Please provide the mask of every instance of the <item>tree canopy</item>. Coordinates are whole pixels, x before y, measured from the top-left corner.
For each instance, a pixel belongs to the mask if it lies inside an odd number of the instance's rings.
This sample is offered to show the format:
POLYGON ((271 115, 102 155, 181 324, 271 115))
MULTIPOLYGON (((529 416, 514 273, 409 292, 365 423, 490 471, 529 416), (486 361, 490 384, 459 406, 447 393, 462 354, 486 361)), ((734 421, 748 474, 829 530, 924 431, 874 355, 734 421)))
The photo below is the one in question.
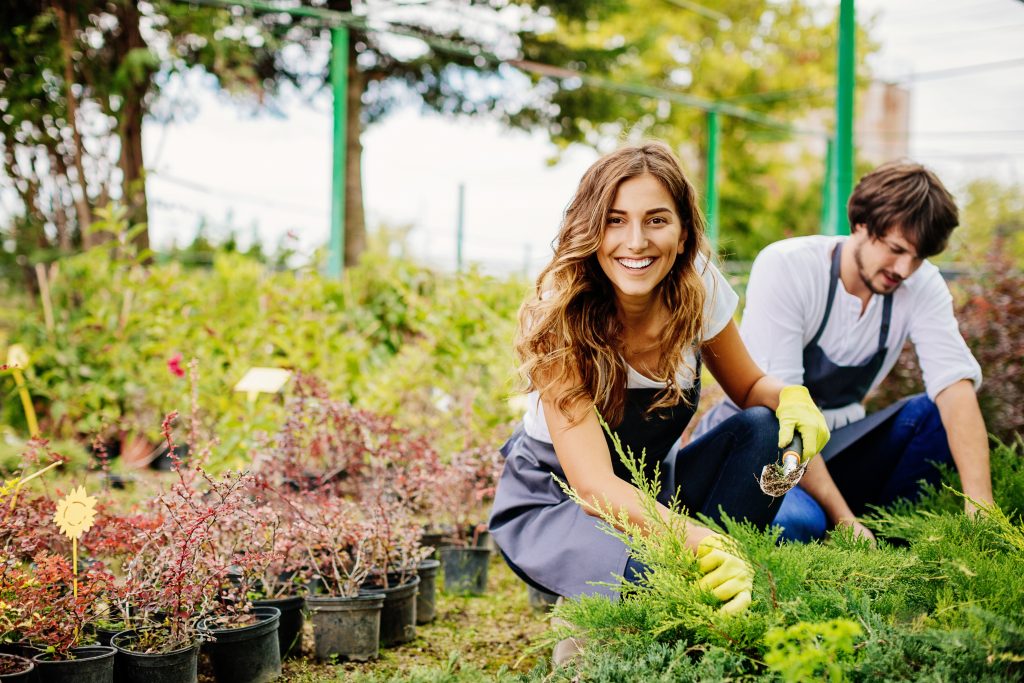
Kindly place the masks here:
MULTIPOLYGON (((733 105, 822 133, 830 127, 835 55, 835 16, 803 1, 727 0, 710 9, 671 0, 620 0, 590 4, 581 0, 469 0, 465 2, 392 3, 339 0, 305 3, 293 0, 274 7, 330 10, 352 24, 349 52, 346 193, 346 263, 353 264, 366 245, 362 202, 360 133, 398 106, 415 100, 428 110, 455 116, 493 115, 513 127, 544 130, 560 148, 578 142, 604 149, 624 140, 650 136, 666 139, 682 153, 692 178, 700 184, 706 132, 703 111, 642 91, 651 87, 733 105), (526 79, 514 65, 533 64, 526 79), (420 41, 397 38, 396 33, 417 35, 420 41)), ((33 0, 0 9, 0 136, 3 140, 3 179, 23 209, 4 230, 19 252, 78 249, 104 237, 89 230, 95 209, 116 198, 128 207, 133 223, 147 221, 141 130, 172 74, 199 67, 214 76, 222 89, 257 103, 269 101, 290 84, 309 94, 329 84, 327 49, 330 22, 322 16, 200 6, 168 0, 33 0)), ((725 116, 722 126, 722 234, 726 248, 742 256, 789 232, 811 232, 816 229, 823 162, 781 130, 725 116)), ((137 238, 141 247, 149 245, 145 230, 137 238)))

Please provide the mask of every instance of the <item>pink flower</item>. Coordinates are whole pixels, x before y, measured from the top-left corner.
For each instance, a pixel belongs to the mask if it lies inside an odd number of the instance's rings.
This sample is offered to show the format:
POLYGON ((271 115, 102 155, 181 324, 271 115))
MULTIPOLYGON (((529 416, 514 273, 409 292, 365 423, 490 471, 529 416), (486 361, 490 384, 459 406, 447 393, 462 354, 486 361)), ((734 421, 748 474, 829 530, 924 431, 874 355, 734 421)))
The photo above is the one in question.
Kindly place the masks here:
POLYGON ((182 377, 186 374, 184 369, 181 365, 183 358, 182 353, 177 353, 167 360, 167 364, 168 370, 174 375, 178 377, 182 377))

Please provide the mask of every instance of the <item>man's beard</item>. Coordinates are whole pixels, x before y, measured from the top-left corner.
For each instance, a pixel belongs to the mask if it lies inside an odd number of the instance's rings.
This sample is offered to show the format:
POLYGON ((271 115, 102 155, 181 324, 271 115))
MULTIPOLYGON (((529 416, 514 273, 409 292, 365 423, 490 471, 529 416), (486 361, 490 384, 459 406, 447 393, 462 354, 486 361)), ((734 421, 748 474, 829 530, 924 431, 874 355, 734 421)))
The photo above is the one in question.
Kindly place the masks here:
MULTIPOLYGON (((889 294, 897 288, 902 283, 902 279, 897 281, 896 285, 889 289, 881 289, 874 285, 871 278, 868 277, 862 260, 861 251, 864 245, 858 245, 853 251, 854 259, 858 269, 858 275, 864 284, 872 294, 883 295, 889 294)), ((876 275, 881 274, 880 270, 876 275)))

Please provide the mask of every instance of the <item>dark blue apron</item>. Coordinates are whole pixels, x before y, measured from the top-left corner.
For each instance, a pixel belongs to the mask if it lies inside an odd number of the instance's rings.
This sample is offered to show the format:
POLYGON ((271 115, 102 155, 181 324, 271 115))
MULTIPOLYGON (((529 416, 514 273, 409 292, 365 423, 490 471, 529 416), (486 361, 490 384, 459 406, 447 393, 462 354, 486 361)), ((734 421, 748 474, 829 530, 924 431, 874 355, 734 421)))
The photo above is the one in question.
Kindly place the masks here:
MULTIPOLYGON (((822 322, 813 338, 803 350, 804 382, 816 404, 823 409, 839 408, 863 401, 883 364, 888 351, 887 342, 890 326, 893 301, 893 293, 885 294, 877 351, 862 364, 854 366, 841 366, 831 361, 818 344, 828 322, 840 276, 840 265, 843 242, 839 242, 834 249, 830 273, 830 281, 826 307, 822 322)), ((825 461, 831 460, 898 412, 908 397, 866 417, 835 430, 821 454, 825 461)))
POLYGON ((826 307, 822 321, 815 335, 803 350, 804 382, 816 404, 822 409, 840 408, 863 400, 870 389, 873 381, 884 362, 887 351, 886 343, 890 326, 893 298, 892 293, 885 295, 877 351, 861 365, 851 366, 840 366, 829 359, 818 343, 828 323, 840 275, 840 265, 842 246, 841 242, 836 245, 833 253, 826 307))
MULTIPOLYGON (((567 481, 552 444, 528 437, 521 424, 501 449, 507 460, 497 486, 489 527, 493 539, 515 570, 532 584, 549 592, 568 597, 590 594, 617 596, 613 586, 592 584, 614 584, 614 575, 624 575, 629 556, 626 544, 602 528, 603 524, 598 518, 588 515, 564 493, 554 478, 567 481)), ((700 364, 698 360, 695 385, 687 391, 685 402, 646 414, 660 389, 628 389, 623 421, 615 430, 622 442, 623 450, 628 446, 637 457, 645 450, 644 475, 650 478, 656 465, 660 466, 663 498, 667 500, 674 485, 666 486, 667 458, 675 452, 679 436, 693 415, 699 395, 700 364)), ((631 480, 606 434, 614 472, 621 480, 631 480)))
MULTIPOLYGON (((883 364, 888 350, 886 345, 890 326, 893 301, 892 293, 885 295, 877 349, 863 364, 852 366, 842 366, 832 362, 818 344, 829 320, 840 276, 840 265, 843 242, 838 242, 834 249, 831 262, 829 288, 824 316, 814 336, 803 350, 804 382, 816 404, 823 409, 839 408, 863 401, 883 364)), ((827 462, 896 413, 910 397, 908 397, 864 418, 834 430, 822 454, 827 462)), ((697 438, 740 410, 727 398, 711 409, 694 431, 693 438, 697 438)))

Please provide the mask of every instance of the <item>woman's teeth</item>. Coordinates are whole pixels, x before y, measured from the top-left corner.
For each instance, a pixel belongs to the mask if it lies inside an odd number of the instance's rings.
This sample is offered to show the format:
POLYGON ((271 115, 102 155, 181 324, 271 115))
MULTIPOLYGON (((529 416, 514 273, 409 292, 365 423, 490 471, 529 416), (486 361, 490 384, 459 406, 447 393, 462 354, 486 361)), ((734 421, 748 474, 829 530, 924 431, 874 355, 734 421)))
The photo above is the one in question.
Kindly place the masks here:
POLYGON ((627 268, 639 270, 647 267, 653 262, 654 258, 646 258, 642 259, 619 259, 620 263, 627 268))

